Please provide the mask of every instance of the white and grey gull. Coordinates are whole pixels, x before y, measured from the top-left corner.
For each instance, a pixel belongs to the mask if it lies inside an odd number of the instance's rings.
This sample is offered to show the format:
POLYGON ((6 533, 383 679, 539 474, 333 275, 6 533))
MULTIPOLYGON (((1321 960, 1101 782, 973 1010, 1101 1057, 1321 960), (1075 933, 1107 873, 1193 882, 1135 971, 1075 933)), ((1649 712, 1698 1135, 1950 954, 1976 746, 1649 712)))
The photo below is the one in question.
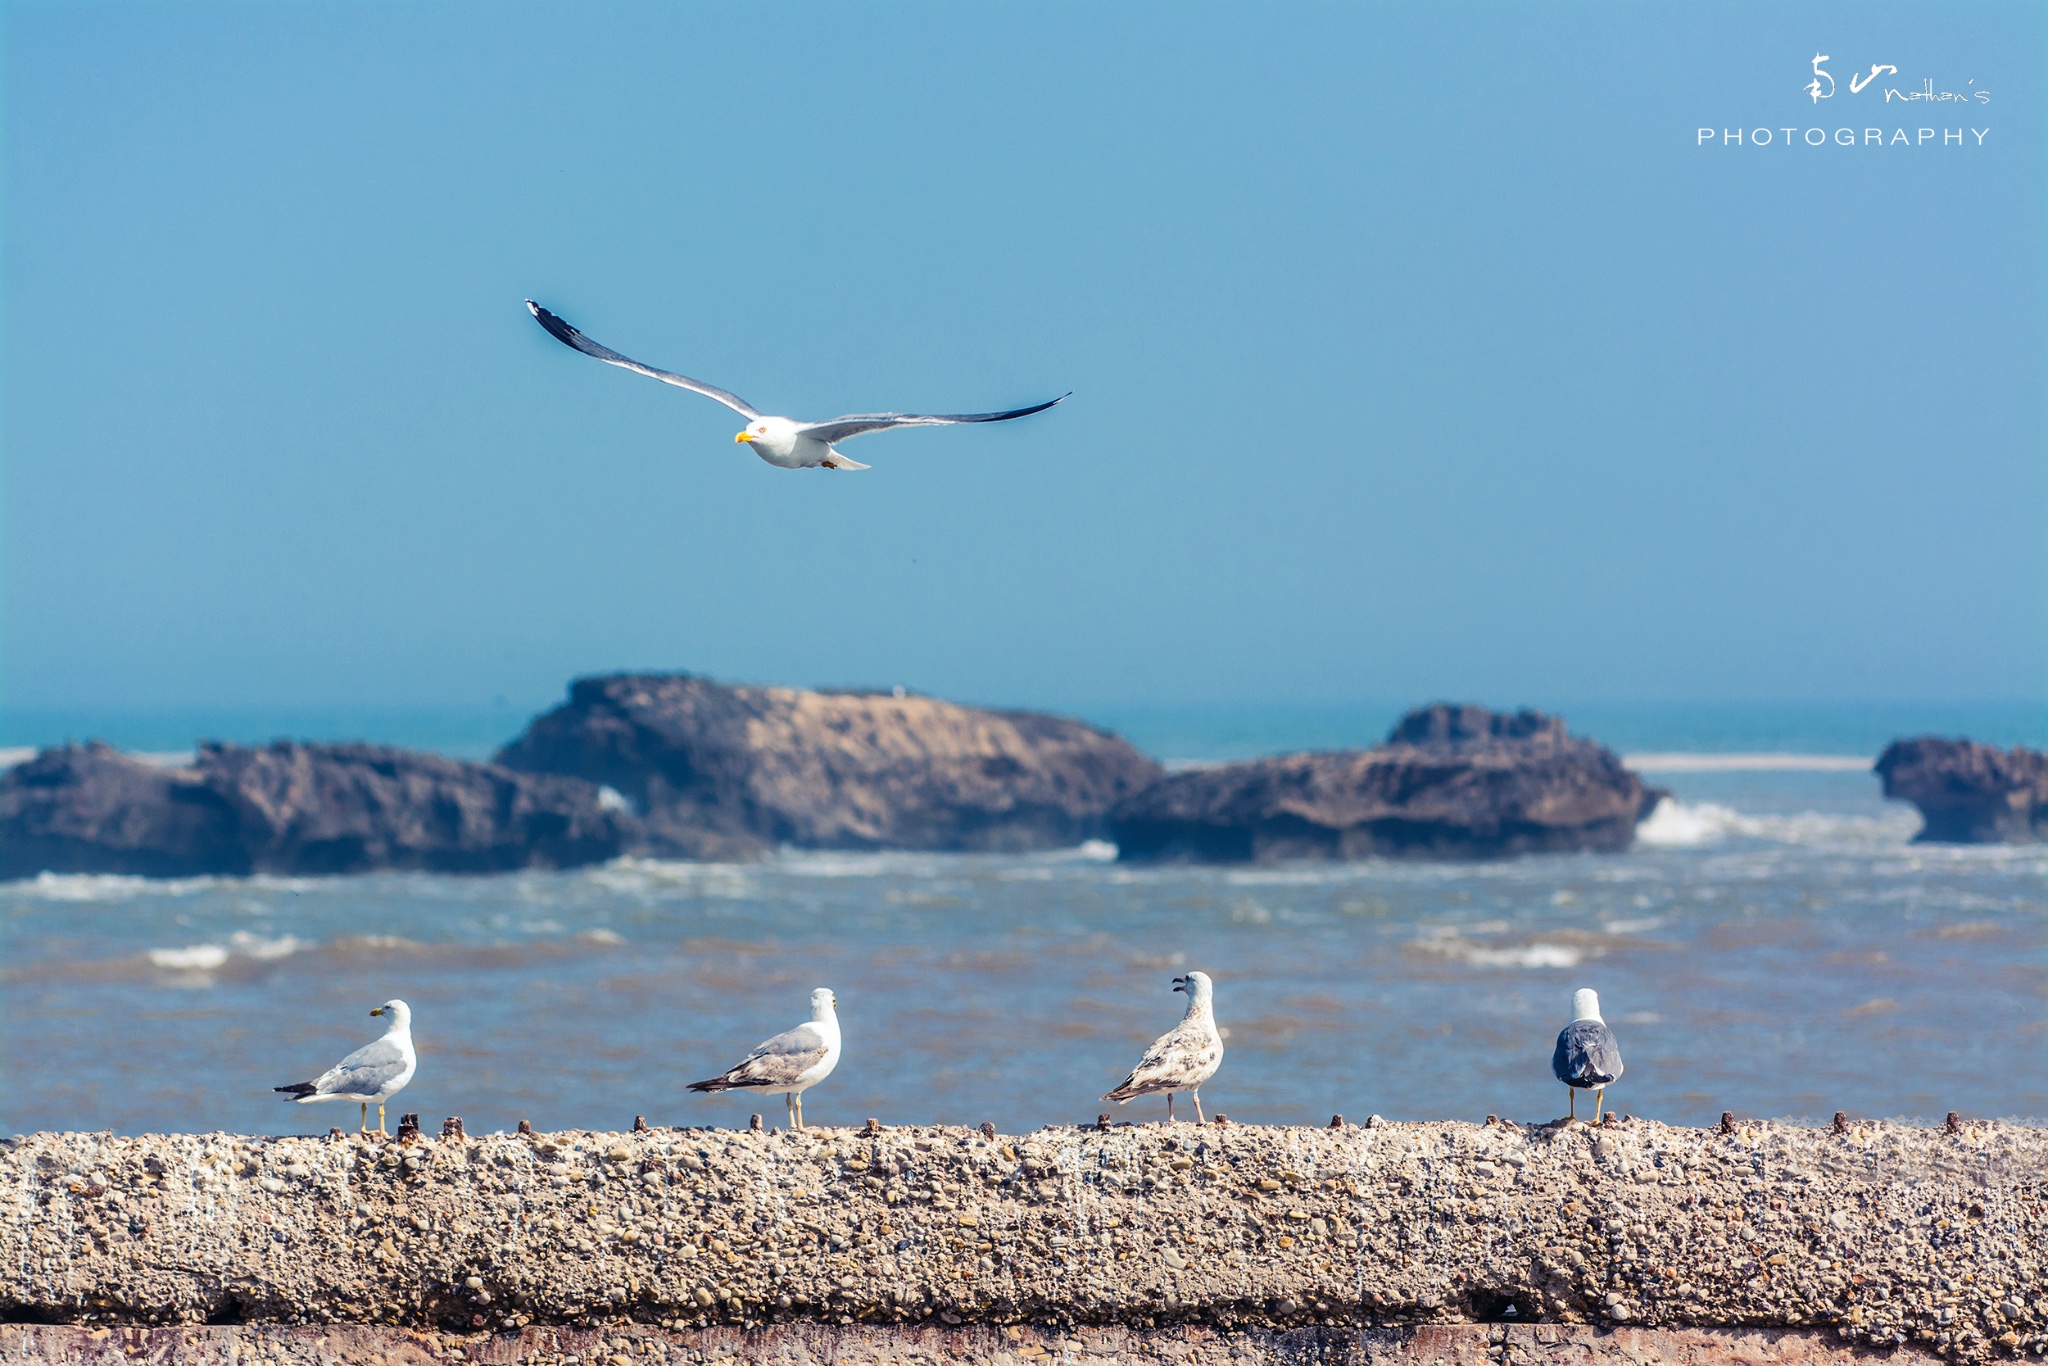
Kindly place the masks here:
POLYGON ((1598 1121, 1606 1087, 1622 1076, 1623 1065, 1617 1042, 1600 1013, 1598 997, 1594 989, 1576 989, 1572 999, 1573 1019, 1558 1036, 1552 1062, 1554 1076, 1567 1086, 1570 1103, 1569 1119, 1576 1120, 1576 1094, 1579 1089, 1593 1089, 1596 1099, 1594 1121, 1598 1121))
POLYGON ((356 1101, 362 1106, 360 1132, 367 1132, 367 1108, 373 1102, 379 1109, 379 1134, 384 1132, 385 1102, 408 1084, 416 1071, 417 1057, 410 1032, 410 1009, 404 1001, 395 998, 370 1011, 370 1015, 388 1017, 389 1025, 381 1038, 354 1051, 312 1081, 273 1088, 295 1102, 356 1101))
POLYGON ((830 1076, 841 1056, 841 1032, 836 1016, 836 998, 830 989, 819 987, 811 995, 812 1019, 757 1045, 741 1062, 717 1077, 689 1084, 689 1090, 702 1093, 736 1090, 785 1095, 790 1124, 795 1129, 803 1129, 801 1093, 830 1076))
POLYGON ((785 469, 820 468, 850 470, 870 468, 836 451, 835 443, 873 432, 912 426, 948 425, 1010 421, 1044 411, 1070 395, 1018 409, 972 414, 915 414, 894 412, 851 414, 819 422, 807 422, 763 413, 730 391, 680 374, 645 365, 592 340, 557 315, 529 299, 526 306, 545 330, 569 347, 604 362, 713 399, 744 416, 749 424, 736 435, 735 442, 749 445, 764 462, 785 469))
POLYGON ((1168 1124, 1173 1122, 1173 1097, 1177 1091, 1189 1091, 1200 1123, 1204 1120, 1199 1095, 1199 1086, 1210 1079, 1220 1067, 1224 1049, 1213 1015, 1213 985, 1208 975, 1197 970, 1173 979, 1173 991, 1187 993, 1190 999, 1183 1020, 1171 1031, 1153 1043, 1127 1078, 1102 1099, 1124 1104, 1139 1096, 1166 1093, 1168 1124))

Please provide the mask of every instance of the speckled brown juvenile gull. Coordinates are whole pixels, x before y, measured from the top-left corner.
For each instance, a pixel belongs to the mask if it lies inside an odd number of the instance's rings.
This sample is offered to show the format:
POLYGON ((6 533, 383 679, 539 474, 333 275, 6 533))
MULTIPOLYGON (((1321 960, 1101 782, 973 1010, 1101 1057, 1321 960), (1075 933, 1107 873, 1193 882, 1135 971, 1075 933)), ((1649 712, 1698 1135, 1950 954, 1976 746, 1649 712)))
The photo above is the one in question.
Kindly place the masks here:
POLYGON ((1973 1361, 2048 1349, 2048 1134, 2025 1126, 1959 1123, 1951 1130, 1850 1122, 1835 1130, 1736 1124, 1727 1133, 1626 1120, 1593 1128, 1440 1123, 1323 1129, 1163 1126, 1049 1130, 1012 1138, 959 1129, 590 1132, 416 1141, 42 1134, 0 1146, 0 1320, 85 1325, 374 1325, 483 1333, 585 1327, 619 1335, 756 1330, 793 1342, 830 1329, 1220 1335, 1305 1333, 1364 1343, 1364 1332, 1510 1320, 1544 1332, 1702 1329, 1813 1332, 1860 1347, 1910 1344, 1973 1361))
POLYGON ((1176 1092, 1189 1091, 1198 1123, 1203 1120, 1198 1088, 1219 1069, 1224 1049, 1213 1015, 1213 985, 1207 974, 1196 971, 1174 979, 1173 991, 1186 991, 1190 999, 1182 1021, 1149 1047, 1131 1073, 1102 1098, 1122 1105, 1139 1096, 1165 1094, 1167 1101, 1167 1120, 1173 1120, 1173 1098, 1176 1092))

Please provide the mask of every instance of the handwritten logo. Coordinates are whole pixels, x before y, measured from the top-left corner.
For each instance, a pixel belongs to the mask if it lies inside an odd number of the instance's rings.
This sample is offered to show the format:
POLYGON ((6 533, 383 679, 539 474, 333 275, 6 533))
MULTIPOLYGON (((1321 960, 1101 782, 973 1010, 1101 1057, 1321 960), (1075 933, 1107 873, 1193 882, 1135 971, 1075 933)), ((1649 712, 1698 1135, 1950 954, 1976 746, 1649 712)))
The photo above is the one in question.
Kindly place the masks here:
POLYGON ((1828 55, 1816 54, 1812 62, 1813 80, 1805 88, 1816 104, 1823 99, 1834 97, 1836 89, 1834 77, 1824 69, 1824 64, 1832 59, 1828 55), (1822 88, 1821 81, 1826 81, 1825 92, 1822 88))
MULTIPOLYGON (((1873 61, 1866 70, 1851 67, 1842 78, 1852 102, 1849 106, 1829 106, 1845 127, 1759 126, 1698 126, 1697 145, 1733 147, 1883 148, 1985 148, 1991 128, 1969 126, 1979 107, 1992 103, 1990 91, 1978 88, 1972 77, 1960 91, 1937 88, 1932 77, 1922 78, 1917 89, 1883 82, 1883 77, 1898 78, 1899 65, 1873 61), (1964 127, 1903 127, 1908 110, 1885 111, 1893 103, 1960 105, 1953 113, 1925 108, 1912 112, 1916 122, 1943 124, 1953 115, 1964 127), (1869 102, 1856 98, 1874 92, 1880 97, 1869 102), (1882 121, 1897 123, 1894 127, 1868 126, 1882 121)), ((1810 59, 1808 80, 1800 88, 1815 106, 1842 93, 1828 65, 1835 59, 1818 51, 1810 59)))
MULTIPOLYGON (((1883 102, 1904 101, 1948 102, 1988 104, 1992 99, 1988 91, 1972 89, 1974 78, 1967 82, 1965 91, 1936 90, 1931 77, 1923 79, 1921 89, 1903 90, 1895 86, 1882 87, 1883 102)), ((1811 62, 1811 79, 1802 89, 1816 105, 1822 100, 1834 98, 1837 92, 1835 77, 1825 67, 1832 59, 1829 55, 1816 53, 1811 62)), ((1861 94, 1871 86, 1881 74, 1897 75, 1900 69, 1894 64, 1873 63, 1865 74, 1850 73, 1848 83, 1851 94, 1861 94)))

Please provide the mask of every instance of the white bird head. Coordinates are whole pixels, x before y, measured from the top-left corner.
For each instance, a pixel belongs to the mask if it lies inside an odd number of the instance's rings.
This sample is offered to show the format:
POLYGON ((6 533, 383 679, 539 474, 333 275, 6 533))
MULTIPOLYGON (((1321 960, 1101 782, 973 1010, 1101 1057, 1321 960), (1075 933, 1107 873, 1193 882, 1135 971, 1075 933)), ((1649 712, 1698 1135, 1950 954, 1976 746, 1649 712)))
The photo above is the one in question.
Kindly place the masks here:
POLYGON ((1582 988, 1575 991, 1572 998, 1572 1021, 1588 1020, 1604 1022, 1600 1012, 1598 997, 1594 989, 1582 988))
POLYGON ((814 1020, 835 1019, 836 997, 830 989, 821 987, 814 990, 810 997, 814 1020))
POLYGON ((371 1016, 381 1016, 390 1018, 390 1029, 395 1030, 409 1029, 410 1013, 409 1006, 401 999, 392 999, 373 1009, 369 1012, 371 1016))
POLYGON ((752 444, 775 454, 786 455, 794 449, 799 424, 783 417, 763 416, 755 419, 735 437, 736 443, 752 444))
POLYGON ((1199 971, 1193 971, 1183 976, 1174 979, 1173 991, 1186 992, 1190 997, 1192 1007, 1208 1006, 1212 1000, 1212 982, 1208 975, 1199 971))

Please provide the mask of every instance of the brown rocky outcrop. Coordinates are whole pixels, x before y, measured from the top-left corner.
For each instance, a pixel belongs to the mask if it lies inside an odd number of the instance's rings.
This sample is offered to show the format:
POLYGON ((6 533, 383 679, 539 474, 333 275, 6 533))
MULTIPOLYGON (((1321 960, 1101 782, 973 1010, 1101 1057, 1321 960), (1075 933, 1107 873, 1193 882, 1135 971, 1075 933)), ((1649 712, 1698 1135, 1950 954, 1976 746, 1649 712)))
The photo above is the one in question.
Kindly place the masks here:
POLYGON ((0 877, 17 878, 48 871, 161 876, 352 873, 387 869, 472 873, 580 865, 617 856, 637 840, 637 822, 595 784, 378 746, 281 742, 259 747, 205 743, 190 767, 166 768, 125 756, 101 744, 49 749, 0 777, 0 877))
POLYGON ((610 676, 577 680, 564 705, 540 717, 496 761, 524 772, 570 774, 612 787, 633 801, 653 851, 703 858, 752 858, 782 843, 805 848, 1018 851, 1069 846, 1104 832, 1104 814, 1116 801, 1160 779, 1160 767, 1119 737, 1070 719, 1030 712, 983 710, 916 695, 727 685, 687 674, 610 676))
POLYGON ((1887 798, 1912 802, 1921 812, 1925 824, 1915 839, 1924 842, 1975 843, 2030 843, 2048 840, 2048 754, 2020 747, 2007 751, 1967 740, 1921 737, 1893 741, 1874 764, 1887 798))
POLYGON ((1118 804, 1109 815, 1111 835, 1125 859, 1232 861, 1370 857, 1474 858, 1541 852, 1624 849, 1659 797, 1602 745, 1569 735, 1562 720, 1531 711, 1495 713, 1479 707, 1440 704, 1412 712, 1394 727, 1385 745, 1369 750, 1294 754, 1183 772, 1118 804))

